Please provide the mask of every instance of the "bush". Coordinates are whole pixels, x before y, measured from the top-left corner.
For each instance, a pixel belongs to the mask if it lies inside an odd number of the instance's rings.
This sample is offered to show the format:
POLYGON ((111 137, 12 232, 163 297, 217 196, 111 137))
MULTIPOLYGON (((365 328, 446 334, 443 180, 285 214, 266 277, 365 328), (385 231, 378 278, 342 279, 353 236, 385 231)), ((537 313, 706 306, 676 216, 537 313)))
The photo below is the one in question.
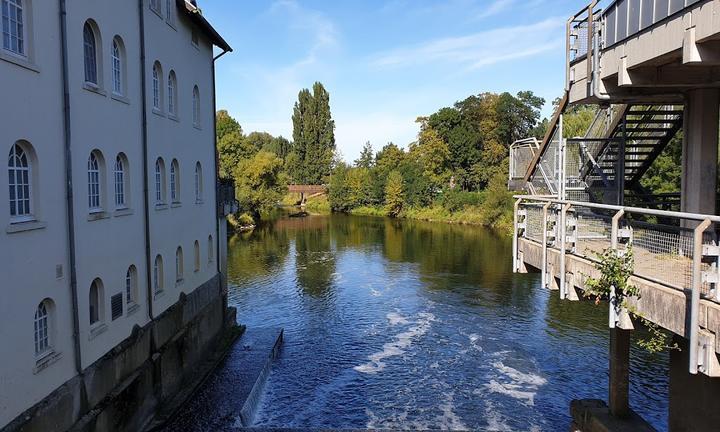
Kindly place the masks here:
POLYGON ((486 195, 482 192, 470 192, 453 189, 445 192, 440 199, 442 206, 452 212, 460 211, 468 207, 477 206, 481 205, 484 201, 486 195))

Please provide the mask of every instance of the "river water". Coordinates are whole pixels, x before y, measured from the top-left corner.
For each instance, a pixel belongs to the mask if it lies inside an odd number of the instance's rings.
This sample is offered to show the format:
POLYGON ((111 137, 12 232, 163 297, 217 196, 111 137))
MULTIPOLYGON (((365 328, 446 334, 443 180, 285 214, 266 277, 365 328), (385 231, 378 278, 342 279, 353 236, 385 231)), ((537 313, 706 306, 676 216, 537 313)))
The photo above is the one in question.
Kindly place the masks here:
MULTIPOLYGON (((570 422, 569 403, 573 398, 607 398, 608 347, 607 308, 588 302, 559 301, 557 293, 541 288, 539 274, 513 275, 511 271, 511 240, 481 228, 379 218, 335 215, 303 218, 279 218, 245 235, 232 238, 229 245, 230 303, 238 309, 238 321, 250 327, 285 327, 285 345, 273 366, 254 422, 257 427, 367 428, 400 429, 469 429, 546 431, 567 430, 570 422)), ((657 429, 666 430, 668 355, 652 355, 634 347, 631 354, 631 405, 657 429)), ((227 362, 223 368, 241 367, 227 362)))

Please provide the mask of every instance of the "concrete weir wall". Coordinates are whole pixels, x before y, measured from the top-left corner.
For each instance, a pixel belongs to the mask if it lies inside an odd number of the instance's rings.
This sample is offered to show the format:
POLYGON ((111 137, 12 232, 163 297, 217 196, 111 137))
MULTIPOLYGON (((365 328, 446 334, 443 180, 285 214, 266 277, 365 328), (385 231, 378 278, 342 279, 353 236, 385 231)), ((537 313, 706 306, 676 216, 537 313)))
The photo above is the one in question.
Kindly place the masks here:
POLYGON ((135 327, 132 335, 77 376, 68 381, 40 402, 19 416, 6 427, 3 431, 133 431, 140 430, 152 417, 190 378, 194 369, 214 347, 226 328, 235 324, 234 310, 227 308, 221 286, 221 274, 215 276, 188 295, 181 294, 179 301, 143 328, 135 327))

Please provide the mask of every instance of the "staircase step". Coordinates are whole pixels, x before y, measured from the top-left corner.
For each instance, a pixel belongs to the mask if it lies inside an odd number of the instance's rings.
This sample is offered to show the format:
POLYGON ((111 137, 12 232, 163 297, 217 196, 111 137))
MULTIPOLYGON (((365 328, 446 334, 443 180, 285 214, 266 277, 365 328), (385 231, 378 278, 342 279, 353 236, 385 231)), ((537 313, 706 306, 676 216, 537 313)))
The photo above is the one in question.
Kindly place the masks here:
POLYGON ((630 119, 626 119, 626 124, 672 124, 679 120, 677 118, 671 119, 645 119, 641 118, 637 119, 630 119))
POLYGON ((663 110, 652 109, 648 110, 644 110, 632 111, 632 110, 627 112, 627 115, 683 115, 685 111, 681 110, 663 110))

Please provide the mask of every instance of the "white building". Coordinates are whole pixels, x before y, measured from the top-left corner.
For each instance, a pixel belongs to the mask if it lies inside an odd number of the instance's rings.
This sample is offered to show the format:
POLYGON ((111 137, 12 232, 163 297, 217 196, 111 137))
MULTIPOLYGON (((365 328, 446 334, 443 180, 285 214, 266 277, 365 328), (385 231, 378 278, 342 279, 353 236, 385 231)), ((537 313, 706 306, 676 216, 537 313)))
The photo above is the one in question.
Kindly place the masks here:
POLYGON ((6 174, 0 175, 0 429, 128 339, 136 326, 145 327, 180 299, 219 275, 218 218, 214 118, 214 46, 224 53, 231 49, 203 17, 192 0, 0 0, 0 151, 7 156, 6 174))

